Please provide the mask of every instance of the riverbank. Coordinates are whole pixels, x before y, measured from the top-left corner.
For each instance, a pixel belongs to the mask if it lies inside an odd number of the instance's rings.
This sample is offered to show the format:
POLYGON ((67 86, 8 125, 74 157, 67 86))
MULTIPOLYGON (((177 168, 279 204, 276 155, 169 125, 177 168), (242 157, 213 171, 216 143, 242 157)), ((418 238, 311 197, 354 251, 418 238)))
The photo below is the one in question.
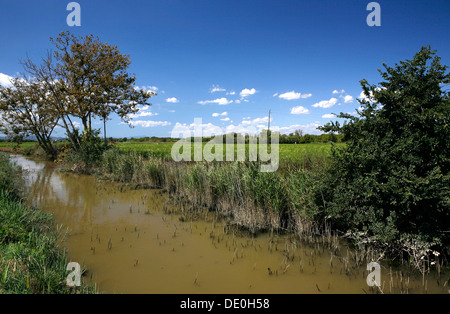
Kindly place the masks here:
POLYGON ((328 191, 324 190, 324 181, 330 178, 329 166, 331 162, 330 158, 324 158, 323 154, 318 155, 306 154, 307 159, 302 157, 301 162, 281 162, 278 171, 273 173, 264 173, 260 171, 260 162, 175 162, 170 159, 152 156, 146 156, 139 152, 113 148, 105 151, 95 158, 79 158, 75 155, 70 158, 61 158, 59 166, 67 172, 92 174, 101 179, 122 183, 125 188, 154 188, 161 189, 169 194, 171 214, 175 211, 182 215, 181 219, 187 220, 206 212, 216 213, 230 225, 254 234, 274 231, 294 234, 302 238, 310 238, 316 236, 324 236, 328 238, 331 233, 350 240, 361 254, 377 251, 377 255, 395 260, 399 263, 409 263, 422 272, 448 265, 448 248, 442 247, 438 250, 430 244, 422 241, 418 238, 407 236, 396 241, 382 242, 362 230, 349 232, 345 229, 337 229, 327 212, 324 196, 328 191), (87 166, 82 160, 95 161, 87 166))
POLYGON ((331 232, 330 237, 324 235, 298 236, 294 233, 281 231, 250 233, 231 225, 216 212, 200 208, 191 215, 187 207, 181 215, 181 208, 161 189, 137 188, 135 184, 116 182, 102 179, 98 176, 77 174, 59 171, 59 165, 49 161, 21 156, 11 156, 12 160, 23 168, 24 188, 28 203, 51 213, 57 223, 67 226, 68 234, 64 245, 70 253, 71 260, 84 264, 102 292, 109 293, 260 293, 379 293, 376 287, 367 287, 367 262, 378 261, 381 266, 381 288, 384 293, 447 293, 448 281, 448 272, 422 274, 407 264, 392 263, 387 257, 380 260, 376 253, 357 250, 341 237, 331 232))
POLYGON ((21 179, 21 173, 19 169, 10 164, 9 157, 5 154, 0 152, 0 287, 0 293, 13 294, 61 294, 84 293, 95 293, 95 287, 82 283, 80 287, 72 288, 66 285, 67 272, 66 267, 69 262, 66 251, 61 247, 64 240, 64 229, 60 226, 55 226, 52 215, 35 208, 28 206, 22 201, 20 193, 21 179))

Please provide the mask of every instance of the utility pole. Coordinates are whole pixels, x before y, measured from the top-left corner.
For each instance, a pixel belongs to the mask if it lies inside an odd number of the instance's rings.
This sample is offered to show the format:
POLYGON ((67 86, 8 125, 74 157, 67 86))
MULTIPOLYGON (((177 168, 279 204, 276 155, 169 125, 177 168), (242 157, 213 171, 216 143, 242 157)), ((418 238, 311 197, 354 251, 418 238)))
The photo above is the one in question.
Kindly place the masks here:
POLYGON ((268 127, 268 131, 270 131, 270 123, 271 111, 269 108, 269 112, 268 127))

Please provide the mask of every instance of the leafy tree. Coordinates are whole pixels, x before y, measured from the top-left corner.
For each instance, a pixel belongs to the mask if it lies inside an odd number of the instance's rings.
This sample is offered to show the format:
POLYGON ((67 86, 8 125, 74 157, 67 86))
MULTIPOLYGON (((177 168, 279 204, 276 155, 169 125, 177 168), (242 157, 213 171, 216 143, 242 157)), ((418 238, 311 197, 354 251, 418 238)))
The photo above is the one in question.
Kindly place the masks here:
POLYGON ((69 32, 62 32, 57 39, 50 38, 55 47, 54 54, 48 53, 47 58, 43 60, 42 64, 38 65, 28 58, 22 63, 28 75, 32 77, 37 83, 47 90, 46 94, 50 95, 51 101, 47 103, 48 111, 58 118, 61 126, 65 129, 74 149, 78 151, 81 146, 81 142, 94 135, 92 127, 92 118, 99 118, 106 122, 112 113, 117 114, 123 121, 128 122, 130 115, 137 112, 137 105, 149 105, 146 101, 156 93, 138 89, 135 85, 135 76, 126 72, 131 62, 128 55, 121 54, 117 47, 101 42, 98 38, 91 35, 83 37, 77 37, 69 32), (73 120, 74 116, 82 121, 83 135, 79 132, 73 120))
POLYGON ((27 136, 34 135, 39 144, 50 157, 56 157, 56 149, 52 143, 51 139, 51 135, 54 129, 57 125, 57 119, 49 110, 47 106, 47 101, 50 101, 49 95, 41 85, 29 80, 26 77, 22 78, 15 78, 11 80, 12 85, 8 87, 0 87, 0 112, 2 117, 0 120, 0 131, 10 137, 17 139, 22 139, 27 136))
POLYGON ((447 67, 441 64, 440 59, 429 47, 424 47, 410 60, 402 61, 392 68, 383 63, 386 71, 379 71, 384 81, 376 85, 370 85, 366 80, 362 80, 361 84, 365 97, 359 101, 362 109, 357 111, 358 117, 341 113, 338 117, 350 120, 342 126, 337 122, 332 122, 319 129, 328 132, 340 132, 347 140, 347 146, 334 150, 331 174, 318 198, 322 204, 324 198, 327 202, 326 212, 340 228, 356 231, 365 231, 367 235, 382 243, 388 244, 408 237, 415 236, 428 243, 448 243, 450 220, 450 94, 444 88, 450 81, 450 74, 446 73, 447 67))

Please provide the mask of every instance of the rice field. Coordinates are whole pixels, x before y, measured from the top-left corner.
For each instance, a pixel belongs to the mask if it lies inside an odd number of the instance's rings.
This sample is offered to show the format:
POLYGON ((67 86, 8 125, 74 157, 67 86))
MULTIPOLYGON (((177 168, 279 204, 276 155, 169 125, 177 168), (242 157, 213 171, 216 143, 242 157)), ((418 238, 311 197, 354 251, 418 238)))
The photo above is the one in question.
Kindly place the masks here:
MULTIPOLYGON (((0 148, 12 148, 17 147, 17 145, 16 143, 8 142, 0 142, 0 148)), ((34 142, 25 142, 20 145, 20 149, 21 148, 31 147, 38 143, 34 142)))
MULTIPOLYGON (((342 147, 343 143, 310 143, 306 144, 279 144, 280 161, 301 161, 306 158, 325 159, 331 155, 332 145, 338 147, 342 147)), ((171 159, 171 150, 174 143, 145 143, 125 142, 123 143, 116 143, 117 147, 122 151, 133 151, 143 155, 146 157, 157 157, 167 159, 171 159)), ((248 144, 246 144, 246 156, 248 156, 248 144)), ((203 147, 206 145, 203 142, 203 147)), ((235 147, 235 154, 236 152, 236 145, 235 147)), ((225 154, 225 147, 224 152, 225 154)))

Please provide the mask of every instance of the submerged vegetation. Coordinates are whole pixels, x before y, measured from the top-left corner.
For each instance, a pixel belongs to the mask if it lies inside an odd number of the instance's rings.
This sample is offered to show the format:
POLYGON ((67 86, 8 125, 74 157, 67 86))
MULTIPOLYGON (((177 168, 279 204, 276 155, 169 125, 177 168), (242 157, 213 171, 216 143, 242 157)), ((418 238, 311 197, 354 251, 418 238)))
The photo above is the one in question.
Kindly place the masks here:
POLYGON ((71 293, 94 293, 96 289, 84 283, 80 287, 72 288, 66 285, 67 272, 66 268, 69 261, 66 253, 61 246, 64 234, 62 228, 55 226, 51 215, 38 209, 26 205, 21 199, 19 188, 20 176, 20 170, 11 165, 7 155, 0 153, 0 293, 26 293, 64 294, 71 293))

